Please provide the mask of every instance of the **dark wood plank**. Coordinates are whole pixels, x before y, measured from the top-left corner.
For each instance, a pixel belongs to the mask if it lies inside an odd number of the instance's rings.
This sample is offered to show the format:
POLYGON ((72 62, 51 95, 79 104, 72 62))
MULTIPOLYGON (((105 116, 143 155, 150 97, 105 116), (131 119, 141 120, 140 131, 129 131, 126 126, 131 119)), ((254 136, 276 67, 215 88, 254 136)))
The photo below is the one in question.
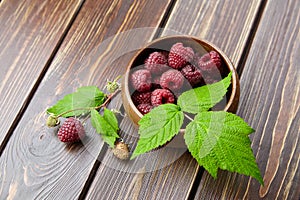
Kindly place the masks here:
POLYGON ((258 14, 261 1, 253 1, 253 0, 245 2, 231 1, 221 1, 215 0, 198 2, 200 1, 190 1, 178 0, 174 7, 174 11, 167 22, 166 27, 162 35, 177 34, 175 33, 193 35, 211 42, 222 49, 226 55, 230 58, 237 68, 246 45, 252 31, 254 22, 258 14))
MULTIPOLYGON (((111 151, 108 151, 101 164, 94 181, 90 189, 87 199, 100 199, 104 196, 110 199, 187 199, 189 195, 199 169, 198 165, 192 157, 187 153, 177 157, 174 163, 170 163, 170 154, 168 154, 168 148, 163 152, 159 153, 155 159, 151 158, 145 159, 145 163, 152 159, 155 170, 146 170, 148 165, 143 166, 141 161, 134 164, 130 162, 121 162, 113 159, 111 151), (143 170, 142 175, 138 173, 138 165, 143 170), (126 171, 131 163, 133 171, 126 171), (160 168, 163 164, 166 167, 160 168)), ((226 52, 236 66, 239 61, 254 22, 255 17, 259 7, 259 1, 232 1, 228 2, 212 1, 200 1, 177 1, 166 24, 166 29, 161 33, 164 35, 181 33, 195 35, 211 41, 217 45, 226 52), (232 27, 240 34, 235 34, 230 31, 232 27), (228 25, 232 26, 229 29, 228 25)), ((121 125, 124 139, 133 149, 137 139, 137 130, 130 123, 125 122, 121 125)), ((181 147, 176 149, 180 153, 181 147)))
MULTIPOLYGON (((168 6, 169 1, 125 1, 87 0, 84 4, 54 59, 37 91, 3 152, 0 161, 0 199, 75 199, 79 197, 103 144, 99 137, 87 122, 86 129, 88 136, 82 144, 66 145, 60 142, 56 136, 57 129, 50 129, 45 126, 45 109, 67 94, 84 85, 96 85, 103 89, 107 79, 111 80, 125 71, 126 63, 131 57, 129 52, 119 52, 120 49, 134 50, 135 41, 141 45, 146 43, 155 33, 155 29, 148 29, 139 33, 124 34, 121 38, 113 35, 130 29, 141 27, 155 27, 160 23, 162 14, 168 6)), ((119 96, 111 105, 117 105, 119 96)))
POLYGON ((268 1, 252 45, 241 79, 241 102, 238 114, 245 118, 257 131, 251 136, 253 149, 257 159, 259 167, 264 177, 265 186, 260 186, 257 181, 243 176, 225 172, 220 172, 218 180, 214 180, 205 173, 201 183, 198 189, 197 199, 281 199, 298 200, 300 197, 300 169, 299 165, 300 146, 299 142, 300 124, 300 66, 299 68, 300 36, 299 32, 300 26, 299 1, 292 1, 284 2, 276 0, 274 1, 268 1))
POLYGON ((51 58, 53 53, 59 44, 67 30, 69 25, 80 6, 83 0, 59 1, 45 1, 42 3, 37 0, 33 0, 21 2, 17 0, 9 0, 1 2, 0 7, 0 50, 0 64, 1 68, 0 79, 0 108, 1 112, 0 137, 0 145, 4 141, 7 134, 12 127, 16 119, 27 102, 28 97, 35 84, 51 58))
MULTIPOLYGON (((186 151, 178 136, 178 140, 173 141, 166 147, 153 152, 144 156, 138 158, 133 161, 121 161, 115 157, 109 149, 106 155, 101 161, 101 164, 94 181, 88 193, 87 199, 99 199, 103 198, 112 199, 182 199, 186 198, 187 192, 187 188, 190 184, 190 180, 195 176, 197 167, 195 162, 186 151), (187 186, 180 185, 181 187, 177 188, 176 184, 181 184, 186 182, 187 186), (176 161, 176 165, 171 164, 176 161)), ((123 133, 122 136, 124 140, 130 144, 132 148, 137 138, 137 130, 129 118, 125 118, 120 125, 123 133)))

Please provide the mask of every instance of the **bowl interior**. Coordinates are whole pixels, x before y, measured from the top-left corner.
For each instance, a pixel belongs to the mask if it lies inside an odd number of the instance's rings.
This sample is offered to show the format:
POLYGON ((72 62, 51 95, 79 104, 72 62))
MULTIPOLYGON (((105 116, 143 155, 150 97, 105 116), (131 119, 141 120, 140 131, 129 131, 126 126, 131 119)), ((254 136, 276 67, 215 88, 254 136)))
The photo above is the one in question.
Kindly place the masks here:
POLYGON ((225 77, 232 70, 232 83, 227 92, 226 97, 226 106, 223 110, 231 112, 236 112, 238 104, 239 98, 239 83, 238 76, 231 62, 227 56, 219 49, 212 44, 204 40, 201 40, 195 37, 189 36, 169 36, 157 39, 147 45, 135 54, 135 55, 130 62, 127 68, 127 72, 123 79, 123 88, 122 95, 124 108, 127 113, 136 125, 142 116, 143 116, 136 107, 131 99, 131 94, 135 91, 131 87, 129 81, 130 72, 133 68, 142 66, 144 63, 146 58, 152 53, 156 51, 169 51, 170 49, 175 43, 180 42, 185 46, 191 47, 197 54, 202 55, 213 50, 219 53, 223 63, 224 71, 225 77))

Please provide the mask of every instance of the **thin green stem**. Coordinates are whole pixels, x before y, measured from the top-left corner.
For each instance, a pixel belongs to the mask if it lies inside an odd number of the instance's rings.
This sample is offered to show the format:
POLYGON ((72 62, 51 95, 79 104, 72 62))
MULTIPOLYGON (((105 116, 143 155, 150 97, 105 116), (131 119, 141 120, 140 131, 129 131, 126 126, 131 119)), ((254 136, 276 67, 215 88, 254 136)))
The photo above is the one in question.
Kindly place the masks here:
POLYGON ((191 121, 193 121, 193 119, 189 116, 186 114, 184 114, 185 117, 191 121))

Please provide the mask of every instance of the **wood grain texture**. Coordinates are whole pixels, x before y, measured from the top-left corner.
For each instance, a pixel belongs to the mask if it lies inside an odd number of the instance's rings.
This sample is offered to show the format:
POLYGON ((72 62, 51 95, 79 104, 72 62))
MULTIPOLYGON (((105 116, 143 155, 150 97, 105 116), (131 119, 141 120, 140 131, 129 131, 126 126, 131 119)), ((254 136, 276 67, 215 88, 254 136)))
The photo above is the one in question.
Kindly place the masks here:
POLYGON ((217 180, 214 180, 205 173, 198 189, 197 199, 281 199, 298 200, 300 197, 300 169, 299 165, 300 159, 300 78, 300 60, 299 56, 300 48, 300 15, 299 11, 300 1, 293 1, 283 2, 279 0, 274 1, 268 1, 252 45, 241 79, 241 104, 238 113, 256 129, 256 133, 251 136, 253 150, 264 178, 264 186, 260 186, 257 181, 244 176, 234 174, 225 172, 220 172, 217 180), (212 190, 216 190, 215 194, 212 190))
POLYGON ((71 21, 83 0, 59 1, 54 0, 41 2, 36 0, 25 1, 21 2, 17 0, 9 0, 1 2, 0 7, 0 59, 0 65, 1 69, 0 76, 0 109, 1 111, 0 116, 1 120, 0 127, 0 144, 2 143, 19 112, 22 110, 32 89, 40 76, 52 55, 66 31, 71 21))
MULTIPOLYGON (((56 136, 57 128, 51 129, 45 126, 46 115, 45 110, 65 95, 73 91, 80 86, 89 85, 96 85, 101 89, 103 89, 107 79, 111 80, 125 71, 125 64, 131 56, 131 51, 147 42, 154 35, 155 29, 148 29, 144 31, 124 33, 122 37, 118 36, 110 37, 116 34, 131 29, 145 26, 152 27, 158 26, 169 1, 158 1, 154 2, 142 1, 112 1, 86 0, 78 15, 50 66, 43 80, 31 101, 27 109, 4 150, 0 160, 0 199, 76 199, 81 192, 103 144, 99 136, 91 127, 88 122, 86 126, 87 137, 81 144, 67 145, 60 142, 56 136), (137 44, 129 41, 137 41, 137 44)), ((116 98, 116 102, 111 102, 112 106, 116 106, 120 99, 116 98)), ((33 48, 34 44, 29 47, 33 48)))
MULTIPOLYGON (((153 165, 159 169, 150 172, 147 171, 144 176, 140 176, 136 173, 132 172, 126 172, 128 163, 117 162, 112 156, 110 151, 108 151, 101 164, 88 194, 87 199, 104 199, 107 197, 111 199, 147 199, 187 199, 191 191, 199 167, 195 160, 187 153, 177 159, 174 163, 170 164, 168 155, 159 157, 164 153, 158 155, 158 158, 152 161, 167 165, 163 168, 153 165), (141 189, 133 191, 132 186, 136 180, 135 176, 139 176, 142 181, 141 189)), ((169 19, 163 32, 163 35, 175 34, 179 33, 199 36, 214 43, 227 53, 232 59, 234 64, 236 65, 242 54, 244 48, 259 5, 259 1, 232 1, 224 3, 219 1, 177 1, 171 13, 169 19), (225 26, 230 25, 238 30, 240 34, 235 34, 225 26)), ((131 123, 125 123, 120 125, 124 133, 123 137, 125 142, 129 143, 133 150, 137 140, 137 131, 131 123)))
MULTIPOLYGON (((196 174, 198 167, 195 162, 186 151, 186 150, 182 137, 178 137, 166 146, 164 148, 156 150, 139 157, 132 161, 122 161, 114 157, 111 150, 107 151, 106 156, 101 160, 101 164, 94 181, 90 189, 86 199, 185 199, 187 194, 187 190, 190 185, 191 179, 193 179, 196 174)), ((121 131, 121 136, 129 145, 130 149, 134 148, 138 137, 137 132, 137 127, 132 126, 132 121, 126 116, 120 124, 121 131)))
POLYGON ((195 0, 192 1, 178 0, 174 7, 173 11, 166 25, 166 28, 162 35, 169 35, 174 33, 193 35, 211 42, 223 50, 225 54, 229 57, 236 67, 240 60, 253 27, 253 24, 258 13, 261 0, 241 1, 221 1, 217 0, 205 1, 200 2, 195 0))

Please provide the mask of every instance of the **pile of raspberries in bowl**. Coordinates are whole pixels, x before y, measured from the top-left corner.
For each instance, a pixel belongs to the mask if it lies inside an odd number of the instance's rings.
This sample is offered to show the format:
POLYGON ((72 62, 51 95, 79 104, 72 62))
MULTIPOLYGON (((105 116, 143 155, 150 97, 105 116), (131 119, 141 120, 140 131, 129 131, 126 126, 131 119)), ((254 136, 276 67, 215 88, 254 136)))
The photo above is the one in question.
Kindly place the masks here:
POLYGON ((217 82, 221 80, 232 70, 222 56, 214 49, 199 43, 199 41, 187 38, 183 36, 179 38, 175 36, 175 40, 168 38, 165 39, 161 38, 154 42, 137 53, 129 65, 125 79, 125 93, 123 93, 123 103, 125 101, 124 108, 135 123, 145 114, 149 113, 153 108, 162 104, 171 103, 175 103, 180 94, 190 89, 217 82))

